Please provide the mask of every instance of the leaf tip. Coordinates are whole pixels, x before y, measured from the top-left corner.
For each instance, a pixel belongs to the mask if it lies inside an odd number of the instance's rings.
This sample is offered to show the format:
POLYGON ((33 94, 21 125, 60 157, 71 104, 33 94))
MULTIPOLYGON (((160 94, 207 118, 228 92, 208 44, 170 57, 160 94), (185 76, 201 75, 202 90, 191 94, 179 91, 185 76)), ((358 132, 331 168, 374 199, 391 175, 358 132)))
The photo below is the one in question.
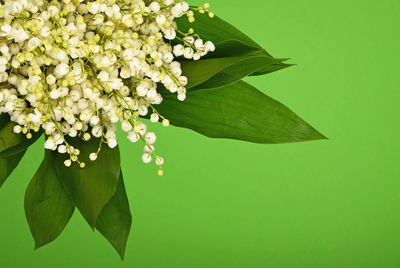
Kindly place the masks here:
POLYGON ((328 140, 330 139, 315 129, 314 130, 314 135, 310 140, 310 141, 323 140, 328 140))
POLYGON ((118 253, 122 262, 126 261, 125 260, 125 249, 123 249, 120 253, 118 250, 118 253))
POLYGON ((34 238, 35 242, 33 250, 35 251, 43 247, 53 241, 41 241, 34 238))

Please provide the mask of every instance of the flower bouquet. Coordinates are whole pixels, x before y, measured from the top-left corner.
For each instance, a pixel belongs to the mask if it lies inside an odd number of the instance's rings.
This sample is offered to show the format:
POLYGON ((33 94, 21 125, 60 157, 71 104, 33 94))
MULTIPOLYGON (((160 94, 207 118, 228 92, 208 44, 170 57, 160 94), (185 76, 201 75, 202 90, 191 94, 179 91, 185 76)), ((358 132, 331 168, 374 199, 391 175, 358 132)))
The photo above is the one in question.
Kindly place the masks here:
POLYGON ((29 147, 41 137, 45 136, 43 161, 28 186, 25 195, 25 209, 27 220, 37 248, 48 244, 60 235, 77 207, 91 228, 98 230, 123 258, 131 225, 131 216, 120 165, 120 157, 116 133, 118 124, 130 141, 143 143, 144 150, 141 156, 144 163, 154 162, 158 167, 158 174, 163 175, 164 160, 155 148, 156 134, 148 130, 152 123, 160 122, 166 127, 172 125, 191 129, 211 138, 227 138, 267 144, 297 142, 324 139, 322 135, 285 106, 243 81, 243 77, 263 75, 289 67, 285 59, 275 58, 247 36, 209 11, 209 3, 197 8, 179 0, 63 0, 59 1, 33 0, 7 0, 0 3, 0 187, 19 163, 29 147))

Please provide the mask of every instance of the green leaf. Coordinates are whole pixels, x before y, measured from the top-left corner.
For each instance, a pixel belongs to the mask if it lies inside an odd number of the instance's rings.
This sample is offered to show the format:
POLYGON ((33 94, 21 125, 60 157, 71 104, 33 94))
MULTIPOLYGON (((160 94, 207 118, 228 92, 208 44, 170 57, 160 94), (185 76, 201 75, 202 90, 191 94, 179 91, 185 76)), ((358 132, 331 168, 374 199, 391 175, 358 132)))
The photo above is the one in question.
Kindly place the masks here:
POLYGON ((270 73, 287 68, 293 66, 295 66, 295 64, 291 64, 283 63, 288 59, 282 59, 282 61, 278 63, 275 63, 270 65, 266 65, 262 68, 251 74, 248 75, 253 76, 257 76, 264 75, 270 73))
MULTIPOLYGON (((189 23, 186 16, 176 19, 179 30, 184 32, 188 32, 190 28, 194 29, 195 33, 199 35, 205 41, 209 40, 216 44, 216 51, 207 55, 208 58, 219 58, 218 52, 224 50, 219 47, 223 42, 230 41, 239 41, 248 46, 261 50, 260 54, 274 58, 257 43, 248 36, 229 23, 216 16, 214 18, 210 18, 207 14, 202 14, 198 12, 195 12, 195 23, 189 23)), ((292 66, 292 64, 287 64, 283 62, 287 59, 280 59, 279 62, 265 66, 261 69, 249 74, 253 76, 266 74, 292 66)), ((239 48, 233 51, 238 57, 242 51, 239 48)), ((179 42, 175 41, 174 44, 179 42)))
POLYGON ((3 114, 0 114, 0 129, 4 127, 10 120, 9 115, 5 113, 1 113, 3 114))
POLYGON ((10 118, 8 114, 2 113, 4 114, 0 114, 0 187, 11 174, 20 162, 26 151, 28 147, 36 141, 40 137, 41 133, 32 133, 33 135, 29 141, 24 135, 18 135, 13 132, 14 123, 10 121, 10 118))
POLYGON ((244 77, 268 66, 277 66, 282 63, 282 60, 273 58, 267 55, 260 50, 246 45, 240 41, 234 40, 228 40, 217 45, 216 55, 211 58, 207 58, 196 61, 181 61, 181 65, 183 74, 188 77, 188 83, 186 87, 188 90, 194 87, 197 89, 202 89, 219 87, 228 85, 242 79, 244 77))
POLYGON ((106 238, 119 254, 122 260, 124 259, 125 252, 132 221, 132 217, 130 211, 128 199, 127 197, 123 180, 122 172, 121 170, 119 181, 118 179, 117 189, 115 194, 110 201, 106 204, 104 208, 101 212, 96 222, 96 229, 106 238))
MULTIPOLYGON (((192 90, 215 88, 229 85, 238 81, 262 68, 270 68, 271 70, 276 67, 281 66, 281 68, 285 68, 282 64, 280 60, 274 59, 261 53, 253 56, 245 57, 241 57, 242 59, 229 66, 217 73, 205 82, 195 86, 192 90)), ((205 66, 204 66, 204 70, 211 70, 205 66)), ((218 61, 217 64, 224 62, 222 61, 218 61)))
POLYGON ((11 156, 20 153, 24 151, 38 139, 39 139, 42 134, 41 132, 32 132, 32 139, 27 139, 24 134, 16 134, 13 132, 13 128, 15 125, 15 123, 10 121, 3 125, 3 126, 0 130, 0 156, 3 157, 11 156))
POLYGON ((68 140, 71 146, 80 150, 79 160, 87 165, 85 168, 80 168, 78 164, 74 163, 71 167, 67 167, 63 164, 67 156, 57 153, 55 157, 56 168, 64 186, 71 195, 77 207, 90 226, 94 228, 98 217, 100 213, 116 192, 117 183, 120 175, 120 156, 118 147, 111 149, 105 144, 103 144, 97 160, 93 161, 89 161, 89 154, 98 150, 100 139, 93 138, 88 141, 83 141, 80 137, 68 140))
POLYGON ((176 19, 178 29, 183 32, 187 33, 191 27, 193 28, 195 33, 199 35, 205 41, 209 40, 216 44, 224 41, 233 39, 242 41, 245 44, 257 48, 261 49, 263 48, 259 45, 249 37, 240 31, 235 27, 229 23, 216 16, 214 18, 210 18, 207 13, 203 14, 195 11, 195 22, 193 23, 188 22, 187 16, 183 16, 180 18, 176 19))
MULTIPOLYGON (((264 49, 256 47, 251 46, 247 44, 242 41, 234 39, 229 39, 231 40, 226 40, 215 44, 216 48, 215 52, 211 52, 204 56, 202 59, 213 58, 217 58, 234 57, 250 55, 259 53, 264 51, 264 49)), ((193 60, 188 60, 184 58, 185 61, 188 61, 193 62, 193 60)))
POLYGON ((240 81, 229 86, 216 89, 199 90, 187 93, 187 99, 183 102, 179 102, 174 95, 165 95, 162 104, 157 106, 157 110, 164 116, 170 120, 171 124, 181 127, 188 128, 198 132, 206 136, 214 138, 226 138, 268 144, 297 142, 324 139, 326 138, 284 105, 266 95, 252 86, 242 81, 240 81))
POLYGON ((24 202, 26 217, 33 237, 35 241, 35 249, 43 246, 55 240, 62 232, 72 216, 75 207, 73 202, 65 191, 57 174, 54 164, 54 153, 46 150, 45 157, 39 168, 29 184, 25 194, 25 202, 24 202))
POLYGON ((26 151, 22 152, 12 156, 6 157, 0 157, 0 187, 2 186, 5 181, 11 174, 18 165, 23 157, 26 151))
POLYGON ((289 67, 290 65, 284 63, 280 60, 271 58, 261 53, 260 54, 246 58, 228 67, 220 72, 216 74, 211 78, 205 82, 193 88, 192 90, 222 87, 223 86, 227 86, 240 80, 247 76, 252 75, 257 75, 262 72, 265 74, 289 67), (260 68, 262 70, 259 72, 260 68))

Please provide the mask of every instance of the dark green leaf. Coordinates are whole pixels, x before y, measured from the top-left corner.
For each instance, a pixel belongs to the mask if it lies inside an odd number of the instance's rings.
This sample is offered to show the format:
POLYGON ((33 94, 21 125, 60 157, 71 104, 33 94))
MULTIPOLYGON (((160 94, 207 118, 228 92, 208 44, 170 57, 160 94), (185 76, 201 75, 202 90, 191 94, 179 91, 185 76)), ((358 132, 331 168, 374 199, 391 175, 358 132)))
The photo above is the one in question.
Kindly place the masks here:
POLYGON ((10 120, 9 115, 5 113, 1 113, 3 114, 0 114, 0 129, 4 127, 10 120))
POLYGON ((251 76, 255 76, 264 75, 270 73, 287 68, 293 66, 295 66, 295 64, 288 64, 283 62, 287 60, 285 59, 284 58, 281 62, 272 64, 270 65, 266 65, 262 68, 251 74, 249 75, 251 76))
POLYGON ((170 120, 171 124, 181 127, 189 128, 209 137, 216 138, 227 138, 248 141, 258 143, 283 143, 296 142, 325 139, 325 137, 285 106, 256 89, 242 80, 229 86, 216 89, 199 90, 187 93, 187 99, 183 102, 176 101, 176 96, 170 95, 164 96, 164 102, 156 108, 160 113, 170 120))
POLYGON ((228 40, 217 45, 216 55, 211 58, 207 58, 196 61, 181 61, 182 70, 184 75, 188 77, 188 83, 186 87, 188 89, 195 87, 198 89, 214 88, 228 85, 242 79, 244 77, 268 66, 277 66, 282 63, 282 60, 273 58, 267 55, 260 50, 246 45, 240 41, 234 40, 228 40))
POLYGON ((51 242, 59 236, 69 221, 74 211, 74 204, 63 187, 58 177, 54 164, 54 153, 50 151, 46 151, 44 160, 29 184, 25 194, 25 212, 30 229, 35 241, 35 248, 38 248, 51 242))
MULTIPOLYGON (((198 12, 195 12, 195 23, 189 23, 186 16, 177 19, 177 24, 179 29, 184 32, 188 32, 190 28, 194 29, 195 33, 199 35, 204 41, 209 40, 216 44, 216 51, 208 55, 209 58, 219 58, 218 52, 223 50, 219 48, 220 43, 234 40, 243 42, 246 45, 264 51, 259 54, 273 58, 268 52, 267 52, 257 43, 245 34, 229 23, 216 16, 214 18, 210 18, 207 14, 202 14, 198 12)), ((293 65, 283 63, 284 59, 274 64, 265 66, 261 69, 249 74, 252 75, 263 75, 292 66, 293 65)), ((242 51, 239 48, 233 51, 238 57, 242 51)), ((234 56, 235 54, 230 55, 234 56)))
POLYGON ((9 176, 19 163, 24 155, 28 147, 36 141, 40 137, 41 133, 31 133, 33 134, 32 138, 28 140, 23 134, 18 135, 13 132, 14 123, 10 121, 10 116, 4 113, 0 115, 0 187, 9 176))
POLYGON ((0 156, 5 157, 14 155, 20 153, 24 151, 38 139, 42 134, 41 132, 36 133, 32 132, 32 139, 27 139, 24 134, 16 134, 13 132, 13 128, 16 124, 10 121, 4 125, 0 130, 0 156))
POLYGON ((24 155, 26 151, 24 151, 22 152, 12 156, 6 157, 0 157, 0 187, 2 186, 5 181, 11 174, 20 162, 24 155))
POLYGON ((93 138, 89 141, 83 141, 80 137, 69 140, 71 145, 80 150, 79 160, 86 164, 86 168, 81 168, 75 163, 69 168, 63 164, 66 159, 66 155, 56 154, 55 162, 58 173, 65 187, 71 195, 77 207, 90 226, 94 228, 97 219, 100 213, 115 193, 120 173, 120 156, 118 147, 111 150, 106 144, 102 144, 102 149, 96 161, 89 161, 89 154, 98 150, 100 140, 93 138))
POLYGON ((235 40, 240 40, 245 44, 257 48, 261 49, 263 48, 259 45, 249 37, 240 31, 235 27, 229 23, 216 16, 214 18, 210 18, 207 14, 202 14, 196 11, 195 14, 195 19, 196 19, 194 23, 189 23, 187 16, 176 19, 177 25, 179 30, 183 32, 188 32, 190 28, 193 28, 196 34, 197 34, 205 41, 209 40, 216 44, 225 41, 234 39, 235 40))
POLYGON ((121 171, 115 195, 112 198, 105 206, 101 212, 96 222, 96 228, 110 243, 116 250, 119 254, 122 260, 124 258, 125 252, 128 238, 131 226, 132 218, 130 211, 128 199, 127 197, 123 180, 122 171, 121 171))
MULTIPOLYGON (((268 66, 271 68, 280 64, 280 61, 269 57, 260 53, 260 54, 253 56, 245 57, 241 57, 241 59, 217 73, 205 82, 196 86, 191 90, 214 88, 225 86, 227 86, 238 81, 264 67, 268 66)), ((213 59, 209 59, 212 61, 217 60, 216 65, 223 63, 223 60, 213 59)), ((206 67, 207 63, 208 62, 204 62, 204 70, 209 70, 211 69, 206 67)), ((189 78, 189 82, 191 81, 189 78)))
MULTIPOLYGON (((234 57, 252 55, 265 51, 262 48, 254 47, 244 43, 244 42, 239 40, 233 39, 229 39, 231 40, 226 40, 215 44, 216 48, 216 50, 215 51, 204 56, 202 59, 215 58, 219 58, 234 57)), ((183 60, 192 62, 194 60, 189 60, 185 59, 183 60)))

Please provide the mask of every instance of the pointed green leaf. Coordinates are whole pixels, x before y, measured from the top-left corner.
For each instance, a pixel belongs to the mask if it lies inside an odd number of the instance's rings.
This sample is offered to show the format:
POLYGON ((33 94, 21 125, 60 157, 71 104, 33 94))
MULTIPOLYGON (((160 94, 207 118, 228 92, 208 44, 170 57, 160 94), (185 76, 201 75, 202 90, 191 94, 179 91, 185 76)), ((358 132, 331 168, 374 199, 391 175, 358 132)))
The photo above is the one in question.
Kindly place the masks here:
POLYGON ((101 212, 96 222, 96 229, 106 238, 119 254, 122 260, 124 258, 125 252, 132 221, 132 217, 130 211, 128 199, 127 197, 123 180, 122 171, 121 171, 115 195, 112 198, 105 206, 101 212))
POLYGON ((14 155, 20 153, 24 151, 38 139, 39 139, 42 134, 41 132, 36 133, 32 132, 32 139, 27 139, 24 134, 16 134, 13 132, 13 128, 16 124, 10 121, 5 123, 0 130, 0 156, 5 157, 14 155))
POLYGON ((24 155, 28 147, 36 141, 40 137, 41 133, 31 133, 33 134, 32 138, 28 140, 23 134, 18 135, 13 132, 14 123, 10 121, 10 118, 8 114, 2 113, 4 114, 0 114, 0 187, 9 176, 19 163, 24 155))
POLYGON ((178 29, 183 32, 187 33, 191 27, 193 28, 196 34, 197 34, 205 41, 209 40, 216 44, 224 41, 233 39, 242 41, 246 45, 261 49, 263 48, 245 34, 229 23, 216 16, 214 18, 210 18, 207 13, 203 14, 196 11, 194 12, 195 20, 194 24, 189 22, 187 16, 183 16, 180 18, 176 19, 178 29))
MULTIPOLYGON (((215 51, 209 53, 200 59, 224 58, 229 57, 236 57, 240 56, 253 55, 264 51, 264 49, 256 47, 251 46, 247 44, 240 40, 232 39, 228 40, 226 40, 215 44, 216 48, 215 51)), ((183 58, 184 61, 188 61, 192 62, 194 60, 190 60, 183 58)))
POLYGON ((90 226, 94 228, 97 219, 100 213, 115 193, 120 173, 120 156, 118 147, 111 149, 105 144, 103 144, 97 160, 93 161, 89 161, 89 154, 98 150, 100 139, 93 138, 88 141, 84 141, 80 138, 69 139, 70 144, 75 148, 80 150, 79 160, 87 165, 85 168, 81 168, 75 162, 71 167, 67 167, 63 164, 67 156, 60 154, 56 154, 55 159, 56 167, 60 178, 64 186, 71 195, 77 207, 90 226))
POLYGON ((14 123, 10 121, 10 115, 3 113, 0 116, 0 188, 5 181, 11 174, 18 165, 25 153, 28 147, 31 145, 40 137, 41 133, 32 133, 32 139, 27 139, 23 134, 19 135, 13 132, 14 123))
POLYGON ((296 142, 325 139, 325 137, 285 106, 243 81, 240 81, 229 86, 216 89, 199 90, 187 93, 187 99, 183 102, 176 100, 176 96, 170 95, 164 96, 164 100, 161 105, 157 106, 157 110, 164 116, 170 120, 171 124, 181 127, 188 128, 198 132, 206 136, 214 138, 225 138, 241 140, 259 143, 283 143, 296 142))
MULTIPOLYGON (((238 59, 233 58, 236 62, 218 72, 213 76, 204 82, 194 87, 192 90, 204 89, 221 87, 223 86, 227 86, 240 80, 247 76, 252 74, 261 68, 268 66, 272 69, 272 66, 276 66, 281 63, 280 60, 274 59, 264 55, 260 53, 260 54, 252 56, 246 57, 241 57, 238 59)), ((217 61, 215 65, 221 66, 225 61, 218 59, 210 59, 210 61, 217 61)), ((207 67, 208 61, 204 60, 203 70, 208 70, 210 73, 211 66, 207 67)), ((189 78, 189 83, 191 81, 189 78)))
POLYGON ((257 76, 264 75, 270 73, 287 68, 296 65, 294 64, 288 64, 283 62, 287 60, 285 59, 280 62, 269 65, 266 65, 262 68, 253 73, 250 74, 250 76, 257 76))
POLYGON ((267 55, 260 50, 246 45, 240 41, 234 40, 228 40, 216 45, 217 48, 215 54, 212 58, 205 58, 198 61, 189 61, 185 60, 181 61, 181 65, 183 74, 188 77, 188 83, 186 87, 188 89, 195 87, 198 89, 204 89, 225 86, 240 80, 244 77, 268 66, 276 66, 282 63, 282 60, 273 58, 267 55))
MULTIPOLYGON (((248 36, 229 23, 216 16, 214 18, 210 18, 207 14, 202 14, 198 12, 195 12, 195 23, 189 23, 186 16, 177 19, 177 24, 179 29, 184 32, 188 32, 190 28, 194 29, 195 33, 199 35, 204 40, 209 40, 216 44, 216 51, 208 55, 208 58, 219 57, 216 53, 220 50, 218 47, 218 43, 224 42, 230 40, 235 40, 240 41, 249 46, 263 50, 262 55, 274 58, 257 43, 248 36)), ((265 66, 261 69, 249 74, 254 76, 267 74, 276 71, 292 66, 291 64, 286 64, 281 61, 275 64, 265 66)), ((238 56, 241 52, 238 49, 234 51, 238 56)))
POLYGON ((5 181, 11 174, 20 162, 24 155, 26 151, 24 151, 22 152, 12 156, 6 157, 0 157, 0 187, 2 186, 5 181))
POLYGON ((59 236, 69 221, 74 211, 74 204, 63 187, 55 169, 54 162, 54 152, 46 151, 44 160, 29 184, 25 194, 25 202, 24 202, 26 217, 33 237, 35 241, 35 248, 38 248, 51 242, 59 236))

